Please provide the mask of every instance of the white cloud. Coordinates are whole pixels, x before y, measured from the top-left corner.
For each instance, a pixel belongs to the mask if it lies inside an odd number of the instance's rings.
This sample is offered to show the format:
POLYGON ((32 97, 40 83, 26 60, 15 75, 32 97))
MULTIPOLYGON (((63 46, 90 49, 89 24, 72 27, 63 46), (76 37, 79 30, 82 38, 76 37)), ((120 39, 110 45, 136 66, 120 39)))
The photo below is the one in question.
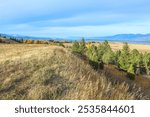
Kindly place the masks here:
POLYGON ((99 36, 115 34, 122 33, 149 33, 150 28, 150 14, 149 16, 150 9, 149 5, 150 1, 148 0, 128 0, 124 1, 116 0, 0 0, 0 32, 7 33, 16 33, 25 35, 42 36, 52 36, 59 37, 64 36, 62 37, 71 36, 99 36))

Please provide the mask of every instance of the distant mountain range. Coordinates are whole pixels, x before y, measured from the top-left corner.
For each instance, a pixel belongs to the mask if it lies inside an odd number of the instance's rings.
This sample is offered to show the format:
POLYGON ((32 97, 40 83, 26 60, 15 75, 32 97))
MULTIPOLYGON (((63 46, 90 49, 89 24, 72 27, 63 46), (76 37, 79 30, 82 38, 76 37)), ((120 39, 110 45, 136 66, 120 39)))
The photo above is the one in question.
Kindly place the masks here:
MULTIPOLYGON (((107 40, 113 42, 123 42, 134 43, 149 44, 150 44, 150 34, 116 34, 118 35, 111 36, 95 37, 84 37, 86 41, 102 41, 107 40)), ((77 37, 73 36, 75 37, 59 38, 43 37, 26 36, 18 35, 4 34, 0 34, 2 36, 6 36, 7 38, 12 37, 14 37, 20 39, 27 39, 42 40, 69 40, 73 41, 76 40, 80 40, 83 38, 81 37, 77 37)))
MULTIPOLYGON (((97 37, 93 37, 92 40, 96 41, 100 41, 107 40, 113 42, 123 42, 134 43, 149 44, 150 44, 150 34, 120 34, 112 36, 97 37)), ((91 38, 87 38, 87 40, 91 40, 91 38)))
POLYGON ((38 37, 30 36, 26 36, 15 34, 4 34, 0 33, 0 36, 4 37, 4 36, 8 38, 13 37, 19 39, 28 39, 41 40, 39 39, 44 40, 50 40, 52 38, 46 37, 38 37))

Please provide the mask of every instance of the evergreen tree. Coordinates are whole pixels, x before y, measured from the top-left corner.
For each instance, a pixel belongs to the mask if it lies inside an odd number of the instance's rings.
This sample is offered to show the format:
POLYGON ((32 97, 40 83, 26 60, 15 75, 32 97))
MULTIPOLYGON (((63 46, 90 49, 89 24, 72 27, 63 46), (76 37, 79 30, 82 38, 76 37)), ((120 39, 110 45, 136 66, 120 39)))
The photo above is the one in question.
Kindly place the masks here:
POLYGON ((130 49, 127 43, 124 43, 123 50, 122 48, 121 54, 118 60, 118 67, 122 69, 127 71, 130 65, 130 61, 129 63, 130 57, 130 49))
POLYGON ((86 54, 87 56, 91 61, 98 62, 98 56, 97 47, 93 45, 87 49, 86 54))
POLYGON ((110 46, 108 42, 109 41, 105 41, 101 44, 99 44, 98 49, 98 54, 99 60, 102 60, 104 54, 110 51, 112 51, 110 46))
POLYGON ((136 72, 134 71, 135 69, 133 64, 130 64, 128 69, 127 72, 133 74, 136 72))
POLYGON ((134 70, 135 72, 133 73, 140 74, 142 63, 142 53, 141 55, 137 49, 133 49, 131 52, 130 57, 130 65, 131 63, 133 67, 134 65, 134 70))
POLYGON ((114 53, 114 64, 118 66, 118 61, 121 54, 121 52, 122 51, 118 50, 114 53))
POLYGON ((106 53, 104 53, 102 57, 102 61, 106 64, 109 64, 112 63, 110 64, 114 63, 115 58, 114 54, 112 50, 107 50, 106 53))
POLYGON ((85 47, 86 43, 85 45, 85 39, 83 37, 82 40, 80 44, 81 46, 85 47))
POLYGON ((85 45, 85 41, 83 39, 81 43, 80 43, 76 41, 74 42, 72 48, 72 52, 75 52, 80 54, 84 54, 86 48, 85 45))
POLYGON ((3 42, 1 38, 0 41, 1 44, 3 42))
POLYGON ((130 49, 128 43, 125 42, 123 46, 122 53, 123 53, 127 55, 129 55, 130 51, 130 49))
POLYGON ((144 66, 146 70, 146 74, 149 75, 150 75, 150 53, 145 53, 143 58, 144 66))
POLYGON ((92 65, 93 68, 97 70, 102 69, 103 69, 103 62, 100 60, 99 60, 97 47, 94 45, 90 46, 87 48, 86 54, 89 60, 89 64, 92 65))

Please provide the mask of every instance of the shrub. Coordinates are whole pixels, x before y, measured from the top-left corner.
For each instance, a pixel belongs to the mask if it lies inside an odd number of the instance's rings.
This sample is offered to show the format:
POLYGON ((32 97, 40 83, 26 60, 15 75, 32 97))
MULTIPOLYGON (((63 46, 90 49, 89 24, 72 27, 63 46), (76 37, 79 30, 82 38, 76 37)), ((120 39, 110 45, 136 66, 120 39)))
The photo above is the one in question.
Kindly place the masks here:
POLYGON ((58 45, 59 46, 65 47, 65 45, 61 42, 59 42, 58 45))
POLYGON ((24 42, 28 44, 34 44, 34 40, 25 40, 24 42))
POLYGON ((93 66, 94 69, 98 70, 99 69, 103 69, 104 65, 102 60, 100 60, 98 54, 98 50, 96 46, 94 45, 92 45, 88 47, 86 53, 86 54, 89 59, 89 64, 93 66))
POLYGON ((106 64, 114 63, 115 58, 113 57, 115 57, 113 51, 110 50, 105 53, 104 54, 102 57, 102 61, 106 64))
POLYGON ((0 39, 0 43, 4 42, 2 41, 4 40, 0 39))
POLYGON ((86 54, 87 56, 91 61, 98 62, 99 58, 98 60, 98 56, 97 47, 93 45, 87 49, 86 54))
POLYGON ((127 71, 129 67, 129 63, 130 57, 129 59, 130 53, 130 49, 127 43, 124 43, 123 50, 122 48, 121 53, 118 59, 118 67, 122 69, 127 71))
POLYGON ((144 66, 146 71, 146 74, 149 75, 150 75, 150 53, 145 53, 143 57, 144 66))
POLYGON ((10 37, 10 40, 12 40, 19 43, 23 43, 23 39, 18 39, 14 37, 10 37))
POLYGON ((108 42, 109 41, 104 41, 103 43, 98 46, 98 56, 99 60, 103 61, 105 64, 113 63, 115 59, 114 53, 113 52, 108 42))
POLYGON ((142 61, 142 57, 143 55, 139 53, 139 51, 135 49, 134 48, 131 52, 130 57, 130 62, 134 67, 134 73, 139 74, 140 74, 141 68, 143 62, 142 61))
POLYGON ((82 41, 81 43, 80 43, 76 41, 73 43, 72 49, 72 53, 73 52, 81 54, 84 54, 85 50, 85 48, 86 48, 84 43, 86 43, 82 41))
POLYGON ((40 41, 39 40, 35 40, 34 43, 35 44, 40 44, 40 41))

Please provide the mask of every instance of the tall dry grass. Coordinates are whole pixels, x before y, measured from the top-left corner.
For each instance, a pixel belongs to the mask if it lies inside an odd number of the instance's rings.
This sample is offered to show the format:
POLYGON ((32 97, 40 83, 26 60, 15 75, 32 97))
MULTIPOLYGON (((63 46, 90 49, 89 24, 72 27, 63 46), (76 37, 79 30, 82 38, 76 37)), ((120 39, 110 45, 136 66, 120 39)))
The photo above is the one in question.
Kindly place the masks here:
POLYGON ((100 74, 95 71, 86 63, 70 53, 67 49, 60 47, 45 45, 13 45, 0 45, 0 99, 35 99, 42 100, 69 99, 86 99, 99 100, 104 99, 102 100, 112 99, 110 100, 136 99, 136 92, 129 91, 129 86, 124 83, 112 85, 110 81, 106 80, 105 76, 100 74))

